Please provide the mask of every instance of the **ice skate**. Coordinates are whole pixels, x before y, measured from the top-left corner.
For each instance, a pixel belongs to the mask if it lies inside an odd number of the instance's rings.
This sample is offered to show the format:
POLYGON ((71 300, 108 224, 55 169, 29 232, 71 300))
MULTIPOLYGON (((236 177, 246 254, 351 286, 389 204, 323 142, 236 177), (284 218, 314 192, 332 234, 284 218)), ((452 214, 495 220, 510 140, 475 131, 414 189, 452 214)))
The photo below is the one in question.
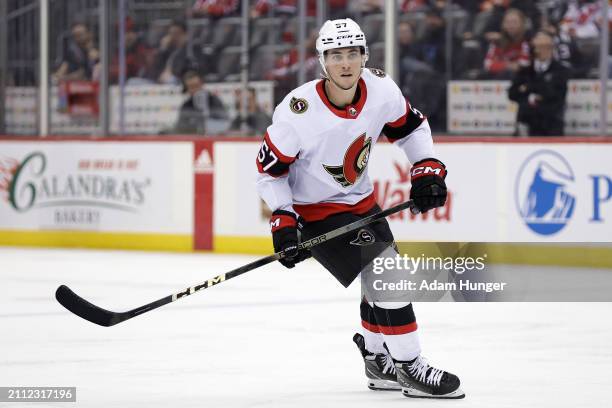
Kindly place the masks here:
POLYGON ((368 379, 367 386, 373 390, 383 390, 398 391, 402 388, 397 381, 395 365, 390 355, 386 353, 381 353, 377 354, 369 352, 365 347, 365 341, 361 334, 355 333, 353 340, 359 349, 364 360, 365 366, 365 373, 368 379))
POLYGON ((460 379, 455 375, 433 367, 428 364, 426 359, 420 356, 413 360, 408 362, 396 362, 397 379, 402 388, 402 392, 405 396, 414 398, 460 399, 466 396, 460 388, 460 379))

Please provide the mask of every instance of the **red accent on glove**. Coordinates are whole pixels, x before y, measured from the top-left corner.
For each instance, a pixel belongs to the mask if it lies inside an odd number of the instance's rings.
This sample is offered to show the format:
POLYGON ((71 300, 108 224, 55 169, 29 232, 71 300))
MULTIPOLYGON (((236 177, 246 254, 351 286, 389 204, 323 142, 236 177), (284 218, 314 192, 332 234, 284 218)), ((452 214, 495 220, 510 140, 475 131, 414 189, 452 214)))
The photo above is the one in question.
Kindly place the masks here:
POLYGON ((437 175, 443 179, 445 179, 447 173, 446 168, 444 164, 438 160, 429 158, 419 161, 414 164, 410 172, 412 180, 425 176, 437 175))
POLYGON ((273 214, 270 220, 271 232, 275 232, 283 228, 290 227, 297 227, 297 220, 295 216, 288 215, 282 214, 273 214))

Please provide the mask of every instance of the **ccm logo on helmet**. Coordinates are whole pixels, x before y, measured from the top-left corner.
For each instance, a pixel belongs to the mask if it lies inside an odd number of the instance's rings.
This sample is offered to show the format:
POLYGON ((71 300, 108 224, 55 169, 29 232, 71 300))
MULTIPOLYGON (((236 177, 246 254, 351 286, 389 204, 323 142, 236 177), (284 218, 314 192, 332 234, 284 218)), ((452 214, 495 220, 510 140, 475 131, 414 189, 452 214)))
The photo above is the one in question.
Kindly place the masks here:
POLYGON ((443 169, 439 168, 433 168, 429 166, 419 166, 421 167, 416 167, 412 169, 411 174, 412 177, 419 175, 434 174, 440 176, 443 169))

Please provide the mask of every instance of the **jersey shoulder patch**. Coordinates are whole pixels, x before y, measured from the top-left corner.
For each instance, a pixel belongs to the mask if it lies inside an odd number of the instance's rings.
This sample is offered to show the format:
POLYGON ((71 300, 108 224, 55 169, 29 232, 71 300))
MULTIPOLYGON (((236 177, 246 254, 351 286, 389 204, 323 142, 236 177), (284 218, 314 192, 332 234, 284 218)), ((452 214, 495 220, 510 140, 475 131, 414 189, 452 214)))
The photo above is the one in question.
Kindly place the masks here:
POLYGON ((375 68, 368 68, 370 72, 371 72, 376 76, 380 78, 382 78, 386 77, 386 73, 383 70, 375 68))
POLYGON ((305 98, 300 98, 292 97, 289 102, 289 106, 291 111, 296 114, 301 114, 307 111, 309 105, 305 98))

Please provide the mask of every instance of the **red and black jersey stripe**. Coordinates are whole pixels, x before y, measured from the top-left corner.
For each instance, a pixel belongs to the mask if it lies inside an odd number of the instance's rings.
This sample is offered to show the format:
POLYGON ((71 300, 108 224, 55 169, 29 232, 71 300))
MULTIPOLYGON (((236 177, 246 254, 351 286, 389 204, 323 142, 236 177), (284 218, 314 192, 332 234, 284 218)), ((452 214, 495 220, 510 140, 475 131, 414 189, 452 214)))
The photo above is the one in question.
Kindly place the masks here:
POLYGON ((392 122, 386 123, 382 131, 389 140, 393 142, 407 136, 420 126, 426 118, 421 112, 411 106, 407 100, 406 102, 406 113, 398 119, 392 122))
POLYGON ((272 142, 267 131, 266 133, 256 160, 257 168, 260 173, 266 173, 273 177, 279 177, 287 174, 289 170, 289 167, 297 158, 284 155, 272 142))

